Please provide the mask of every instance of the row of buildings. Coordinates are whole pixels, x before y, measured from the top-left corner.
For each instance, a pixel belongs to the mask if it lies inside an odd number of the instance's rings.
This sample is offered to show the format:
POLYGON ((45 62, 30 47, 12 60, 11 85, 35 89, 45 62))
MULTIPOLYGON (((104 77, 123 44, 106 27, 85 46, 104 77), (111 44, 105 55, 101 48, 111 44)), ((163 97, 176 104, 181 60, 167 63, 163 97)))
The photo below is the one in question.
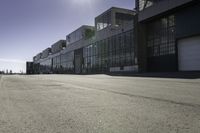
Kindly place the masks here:
POLYGON ((75 73, 79 74, 84 73, 107 73, 124 72, 128 73, 133 72, 163 72, 186 71, 200 71, 200 4, 199 0, 136 0, 136 9, 131 10, 113 7, 95 18, 95 26, 82 26, 68 35, 67 35, 65 40, 60 40, 40 53, 33 57, 33 62, 27 62, 27 73, 30 74, 63 73, 75 73))

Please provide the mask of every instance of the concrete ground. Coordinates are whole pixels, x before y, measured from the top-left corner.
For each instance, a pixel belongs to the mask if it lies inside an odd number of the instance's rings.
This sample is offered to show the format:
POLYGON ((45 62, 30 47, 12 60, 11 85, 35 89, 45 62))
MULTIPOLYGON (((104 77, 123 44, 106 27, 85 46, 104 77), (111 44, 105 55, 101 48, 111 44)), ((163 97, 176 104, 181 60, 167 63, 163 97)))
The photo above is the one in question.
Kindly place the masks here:
POLYGON ((14 76, 0 76, 0 133, 200 133, 200 79, 180 79, 160 78, 128 77, 100 75, 39 75, 31 76, 25 75, 21 76, 18 75, 14 76))

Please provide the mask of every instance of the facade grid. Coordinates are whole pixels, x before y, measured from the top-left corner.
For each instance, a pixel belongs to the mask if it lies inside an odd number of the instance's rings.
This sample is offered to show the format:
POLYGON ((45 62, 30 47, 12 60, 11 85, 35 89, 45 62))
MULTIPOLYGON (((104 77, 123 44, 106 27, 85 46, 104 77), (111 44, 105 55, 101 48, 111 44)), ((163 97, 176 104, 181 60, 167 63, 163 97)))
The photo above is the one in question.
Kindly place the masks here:
POLYGON ((147 41, 148 57, 162 56, 163 55, 175 54, 175 17, 174 15, 170 15, 170 16, 163 17, 157 20, 152 22, 147 25, 147 41))
POLYGON ((133 30, 131 30, 126 32, 118 34, 119 35, 112 36, 103 40, 96 42, 84 48, 84 68, 85 68, 87 72, 93 71, 94 72, 105 72, 109 71, 108 68, 112 67, 116 67, 121 66, 119 67, 125 66, 129 66, 136 65, 137 62, 134 53, 135 48, 134 50, 133 34, 133 30))
POLYGON ((75 73, 79 74, 84 73, 102 73, 125 72, 131 73, 140 72, 163 72, 188 71, 200 71, 199 55, 200 44, 199 46, 200 38, 200 2, 197 0, 136 0, 136 6, 135 10, 131 10, 113 7, 101 14, 95 18, 95 26, 82 26, 73 32, 66 36, 66 40, 61 40, 54 44, 49 48, 33 57, 33 63, 27 63, 28 70, 37 73, 75 73))

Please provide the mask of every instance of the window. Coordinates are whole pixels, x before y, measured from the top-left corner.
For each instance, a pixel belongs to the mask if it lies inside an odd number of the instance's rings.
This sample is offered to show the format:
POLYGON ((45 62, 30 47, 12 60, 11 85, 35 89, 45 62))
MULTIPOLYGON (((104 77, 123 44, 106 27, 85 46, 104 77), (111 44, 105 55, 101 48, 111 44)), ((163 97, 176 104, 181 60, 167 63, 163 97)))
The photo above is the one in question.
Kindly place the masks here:
POLYGON ((66 71, 67 72, 73 72, 74 66, 74 62, 73 64, 74 58, 74 52, 72 51, 73 52, 69 52, 61 55, 61 60, 60 58, 61 62, 62 70, 66 71))
POLYGON ((103 15, 98 17, 96 20, 96 27, 97 31, 101 30, 111 25, 111 12, 108 12, 104 14, 103 15))
POLYGON ((86 37, 87 38, 88 37, 89 39, 92 35, 93 37, 94 32, 92 30, 88 29, 84 30, 86 31, 84 32, 79 29, 76 31, 75 31, 66 37, 66 44, 68 45, 80 40, 84 37, 84 34, 86 34, 85 38, 86 37))
POLYGON ((117 13, 115 14, 116 22, 116 26, 121 26, 126 25, 126 24, 131 22, 132 23, 133 23, 133 19, 134 19, 133 15, 121 13, 117 13))
POLYGON ((154 21, 147 25, 147 32, 148 30, 147 37, 147 45, 148 55, 149 57, 156 56, 166 55, 171 54, 175 54, 175 19, 174 15, 169 15, 171 16, 164 17, 158 20, 154 21))
POLYGON ((105 72, 110 67, 114 67, 129 66, 134 65, 136 64, 135 59, 136 58, 135 55, 134 51, 133 30, 122 33, 99 41, 94 43, 84 48, 84 54, 83 52, 84 58, 84 65, 85 69, 89 72, 92 72, 93 70, 96 72, 105 72))
POLYGON ((47 59, 43 60, 40 64, 40 71, 43 73, 50 73, 52 68, 51 67, 51 59, 47 59))

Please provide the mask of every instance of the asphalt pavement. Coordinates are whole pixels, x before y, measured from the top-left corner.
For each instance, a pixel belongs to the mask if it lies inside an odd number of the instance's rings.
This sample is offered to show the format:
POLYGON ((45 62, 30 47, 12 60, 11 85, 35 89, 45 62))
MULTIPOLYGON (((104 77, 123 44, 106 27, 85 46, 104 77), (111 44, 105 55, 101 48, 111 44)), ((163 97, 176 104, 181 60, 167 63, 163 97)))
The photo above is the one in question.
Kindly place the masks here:
POLYGON ((0 77, 0 133, 200 133, 200 79, 153 78, 151 77, 131 77, 100 75, 19 75, 4 75, 0 77))

